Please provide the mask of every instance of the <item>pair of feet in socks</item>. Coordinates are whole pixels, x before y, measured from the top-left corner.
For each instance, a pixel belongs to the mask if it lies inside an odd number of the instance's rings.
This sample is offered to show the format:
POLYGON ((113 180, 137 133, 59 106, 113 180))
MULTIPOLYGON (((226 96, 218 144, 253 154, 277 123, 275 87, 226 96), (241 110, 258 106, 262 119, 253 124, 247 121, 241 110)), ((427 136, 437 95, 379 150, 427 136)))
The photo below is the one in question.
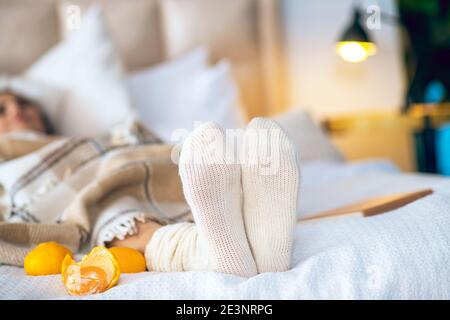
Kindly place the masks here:
POLYGON ((223 129, 213 123, 209 122, 194 130, 184 142, 179 159, 179 171, 186 199, 190 207, 198 230, 199 238, 204 240, 215 263, 215 271, 246 277, 250 277, 262 272, 281 272, 290 269, 296 214, 297 195, 300 181, 297 157, 294 145, 279 125, 273 121, 262 118, 254 118, 245 129, 240 157, 236 157, 235 149, 223 129))

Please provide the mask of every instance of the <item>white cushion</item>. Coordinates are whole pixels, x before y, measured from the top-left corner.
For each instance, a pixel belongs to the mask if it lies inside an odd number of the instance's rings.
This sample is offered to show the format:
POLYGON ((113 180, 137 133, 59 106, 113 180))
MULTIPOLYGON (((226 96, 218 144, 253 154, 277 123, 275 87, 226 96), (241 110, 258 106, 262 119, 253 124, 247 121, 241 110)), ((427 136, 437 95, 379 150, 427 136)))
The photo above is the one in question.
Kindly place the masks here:
POLYGON ((153 89, 156 86, 164 92, 155 90, 154 94, 162 97, 171 87, 173 83, 184 80, 186 76, 199 70, 203 70, 207 68, 208 54, 206 48, 198 48, 191 52, 172 61, 144 69, 130 74, 127 78, 127 83, 130 90, 133 101, 142 104, 144 100, 148 98, 149 94, 145 91, 153 89))
POLYGON ((62 106, 65 100, 65 91, 31 79, 26 79, 22 77, 9 76, 5 75, 0 75, 0 92, 8 90, 27 98, 36 103, 43 108, 43 112, 47 115, 53 126, 57 119, 62 106))
POLYGON ((231 68, 228 62, 222 61, 210 68, 207 67, 207 57, 205 49, 198 49, 187 55, 161 65, 147 69, 131 75, 128 80, 128 84, 133 102, 137 110, 138 115, 142 122, 167 142, 177 142, 181 136, 174 137, 182 132, 190 132, 199 122, 214 121, 225 128, 238 128, 242 121, 239 112, 237 89, 231 75, 231 68))
POLYGON ((100 8, 96 6, 92 6, 83 18, 81 29, 74 33, 64 41, 52 49, 30 67, 25 77, 67 90, 67 98, 63 107, 57 115, 49 115, 58 134, 68 135, 95 135, 107 132, 111 127, 128 119, 133 113, 124 81, 123 68, 105 26, 100 8))
POLYGON ((329 161, 343 161, 344 159, 340 152, 332 143, 325 133, 313 120, 306 112, 294 108, 274 118, 289 135, 296 146, 299 156, 300 161, 303 163, 320 160, 329 161))

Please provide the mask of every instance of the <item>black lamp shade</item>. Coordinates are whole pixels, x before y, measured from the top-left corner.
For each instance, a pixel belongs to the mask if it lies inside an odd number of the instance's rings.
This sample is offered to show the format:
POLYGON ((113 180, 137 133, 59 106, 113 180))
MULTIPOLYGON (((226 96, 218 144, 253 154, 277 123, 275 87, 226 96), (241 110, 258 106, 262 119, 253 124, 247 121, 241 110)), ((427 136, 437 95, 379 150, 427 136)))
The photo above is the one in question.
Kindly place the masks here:
POLYGON ((352 22, 347 28, 338 41, 343 42, 350 42, 348 41, 355 42, 372 42, 367 32, 361 24, 360 22, 361 18, 361 14, 358 9, 354 8, 354 17, 352 22))

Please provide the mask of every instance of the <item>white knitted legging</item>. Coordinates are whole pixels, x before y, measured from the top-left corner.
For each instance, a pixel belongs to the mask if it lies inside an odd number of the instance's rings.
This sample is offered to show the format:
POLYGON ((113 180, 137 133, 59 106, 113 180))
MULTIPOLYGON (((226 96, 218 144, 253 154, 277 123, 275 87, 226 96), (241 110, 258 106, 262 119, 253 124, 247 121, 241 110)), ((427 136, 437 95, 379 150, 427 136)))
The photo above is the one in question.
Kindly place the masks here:
POLYGON ((154 234, 152 238, 146 247, 145 256, 148 270, 158 272, 204 271, 214 271, 215 267, 215 263, 205 246, 206 241, 200 241, 196 226, 194 223, 183 222, 164 226, 158 229, 154 234))

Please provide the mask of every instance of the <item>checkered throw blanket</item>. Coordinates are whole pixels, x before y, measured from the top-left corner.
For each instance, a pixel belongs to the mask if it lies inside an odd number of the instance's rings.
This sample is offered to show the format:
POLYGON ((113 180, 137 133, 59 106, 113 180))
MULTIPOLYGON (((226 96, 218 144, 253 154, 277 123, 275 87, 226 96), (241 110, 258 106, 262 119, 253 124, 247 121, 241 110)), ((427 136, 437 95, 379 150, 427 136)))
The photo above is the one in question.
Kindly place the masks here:
POLYGON ((101 245, 116 238, 122 239, 136 230, 136 222, 152 219, 165 223, 193 220, 189 208, 184 198, 176 164, 172 160, 176 148, 164 144, 154 135, 135 122, 116 128, 108 135, 96 138, 51 138, 37 135, 32 138, 2 137, 0 141, 0 156, 3 161, 0 165, 1 196, 0 203, 0 226, 0 263, 22 266, 24 257, 28 251, 38 243, 48 241, 56 241, 69 247, 76 252, 94 245, 101 245))

